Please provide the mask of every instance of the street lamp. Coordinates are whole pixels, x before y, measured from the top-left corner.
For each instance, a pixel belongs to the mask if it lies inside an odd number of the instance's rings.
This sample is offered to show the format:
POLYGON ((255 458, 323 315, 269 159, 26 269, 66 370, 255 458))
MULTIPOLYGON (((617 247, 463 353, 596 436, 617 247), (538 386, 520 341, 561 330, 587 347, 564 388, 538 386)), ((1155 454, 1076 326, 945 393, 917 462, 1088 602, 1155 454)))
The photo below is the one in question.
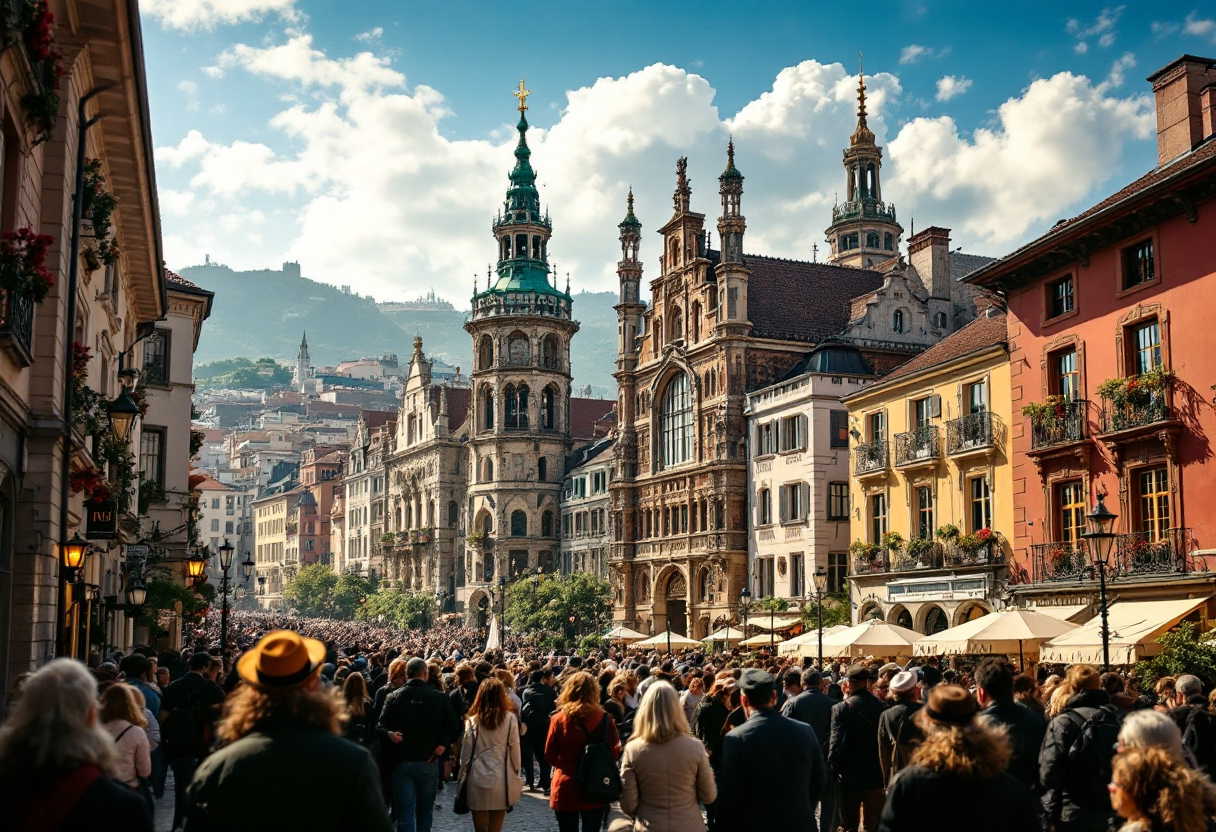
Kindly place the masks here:
POLYGON ((64 571, 63 580, 67 583, 73 583, 84 563, 89 545, 87 541, 80 537, 78 530, 71 539, 61 545, 62 564, 64 571))
POLYGON ((241 564, 243 578, 247 581, 250 578, 255 567, 255 564, 251 557, 249 552, 246 552, 246 559, 241 564))
POLYGON ((505 599, 507 583, 507 579, 505 575, 499 578, 500 607, 499 626, 499 630, 500 640, 499 649, 505 651, 505 599))
MULTIPOLYGON (((749 587, 745 585, 740 593, 740 601, 739 605, 744 619, 742 633, 745 640, 747 636, 748 617, 752 603, 752 594, 749 587)), ((727 645, 729 649, 729 639, 727 639, 727 645)))
POLYGON ((817 566, 813 579, 816 592, 818 637, 818 668, 821 674, 823 670, 823 647, 822 604, 827 585, 828 576, 823 566, 817 566))
POLYGON ((141 582, 137 582, 128 586, 127 599, 129 605, 138 609, 146 603, 147 597, 147 589, 141 582))
POLYGON ((186 563, 187 569, 187 576, 190 580, 192 585, 196 586, 201 583, 204 575, 206 564, 206 560, 202 553, 197 551, 194 555, 187 559, 186 563))
POLYGON ((232 565, 235 547, 225 538, 223 544, 218 547, 220 565, 222 573, 221 640, 221 656, 226 652, 228 641, 229 604, 228 597, 229 571, 232 565))
POLYGON ((128 440, 135 421, 141 414, 139 406, 129 394, 124 391, 107 406, 111 434, 120 444, 125 445, 128 440))
POLYGON ((1102 650, 1103 654, 1103 672, 1109 672, 1109 633, 1106 579, 1106 569, 1116 538, 1113 529, 1117 515, 1108 511, 1103 503, 1105 495, 1100 493, 1097 497, 1097 504, 1093 511, 1087 515, 1089 530, 1080 536, 1087 541, 1090 556, 1099 578, 1102 650))

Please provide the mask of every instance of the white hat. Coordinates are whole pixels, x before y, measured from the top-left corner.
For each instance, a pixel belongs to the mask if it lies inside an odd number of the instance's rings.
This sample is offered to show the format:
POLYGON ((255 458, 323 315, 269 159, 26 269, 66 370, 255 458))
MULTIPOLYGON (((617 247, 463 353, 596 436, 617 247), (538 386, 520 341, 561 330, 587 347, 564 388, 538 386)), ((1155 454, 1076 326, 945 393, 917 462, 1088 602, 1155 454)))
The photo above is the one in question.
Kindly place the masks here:
POLYGON ((889 691, 896 693, 901 693, 912 690, 916 686, 917 678, 915 673, 907 671, 902 671, 893 676, 889 684, 889 691))

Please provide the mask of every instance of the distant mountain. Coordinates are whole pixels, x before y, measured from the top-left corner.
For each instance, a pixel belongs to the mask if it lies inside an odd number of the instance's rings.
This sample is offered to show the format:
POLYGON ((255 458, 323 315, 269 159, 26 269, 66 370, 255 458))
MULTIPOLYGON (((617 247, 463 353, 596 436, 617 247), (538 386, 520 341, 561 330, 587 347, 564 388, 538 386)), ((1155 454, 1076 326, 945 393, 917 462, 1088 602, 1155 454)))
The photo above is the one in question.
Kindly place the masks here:
MULTIPOLYGON (((295 359, 302 334, 306 331, 313 365, 332 365, 345 360, 396 353, 403 364, 409 359, 414 335, 422 335, 425 352, 461 368, 466 375, 471 367, 472 346, 463 326, 468 313, 429 297, 416 302, 377 302, 302 276, 292 263, 283 270, 237 271, 215 264, 181 269, 183 277, 216 294, 211 315, 205 324, 195 356, 196 365, 235 357, 295 359)), ((613 292, 575 294, 573 312, 582 325, 571 346, 575 386, 592 385, 593 394, 608 397, 615 395, 616 321, 613 292)))

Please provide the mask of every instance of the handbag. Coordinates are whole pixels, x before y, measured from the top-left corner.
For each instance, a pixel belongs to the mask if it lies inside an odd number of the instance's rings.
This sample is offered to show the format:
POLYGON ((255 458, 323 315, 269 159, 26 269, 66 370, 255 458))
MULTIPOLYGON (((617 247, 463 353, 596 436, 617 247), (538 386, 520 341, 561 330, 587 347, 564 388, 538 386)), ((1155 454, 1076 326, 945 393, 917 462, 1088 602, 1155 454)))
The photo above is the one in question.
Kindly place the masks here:
MULTIPOLYGON (((511 741, 510 731, 508 725, 507 742, 504 748, 504 790, 508 813, 512 811, 515 803, 519 800, 522 794, 522 786, 519 779, 519 772, 511 770, 509 754, 511 741), (515 785, 515 790, 514 800, 512 800, 512 781, 515 785)), ((509 713, 508 718, 513 719, 513 715, 509 713)))
POLYGON ((599 738, 593 738, 581 719, 580 724, 590 741, 585 747, 577 769, 577 783, 582 800, 592 805, 601 805, 613 802, 619 799, 622 793, 622 781, 610 748, 608 744, 608 724, 611 719, 608 714, 604 713, 598 730, 599 738))
POLYGON ((473 732, 474 739, 470 757, 469 765, 462 764, 452 811, 457 814, 469 814, 470 810, 468 803, 467 785, 468 771, 475 757, 478 735, 475 726, 473 732))

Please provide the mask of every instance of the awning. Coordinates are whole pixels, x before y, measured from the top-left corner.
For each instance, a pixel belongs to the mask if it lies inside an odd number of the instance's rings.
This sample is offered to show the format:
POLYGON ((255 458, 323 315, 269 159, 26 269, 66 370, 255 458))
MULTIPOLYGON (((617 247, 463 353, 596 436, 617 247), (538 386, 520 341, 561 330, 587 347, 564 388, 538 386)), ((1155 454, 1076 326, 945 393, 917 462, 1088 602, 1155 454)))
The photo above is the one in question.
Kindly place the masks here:
MULTIPOLYGON (((1141 601, 1118 601, 1110 605, 1108 616, 1110 661, 1112 665, 1130 665, 1142 658, 1157 655, 1162 647, 1155 641, 1181 620, 1208 601, 1211 596, 1201 598, 1141 601)), ((1102 661, 1101 615, 1096 615, 1093 619, 1069 633, 1041 646, 1039 661, 1057 663, 1084 663, 1097 664, 1102 661)))
POLYGON ((1088 604, 1070 604, 1054 606, 1036 606, 1031 608, 1034 612, 1050 616, 1057 619, 1074 623, 1081 623, 1078 619, 1083 619, 1088 616, 1082 614, 1087 612, 1091 614, 1096 605, 1088 604))
POLYGON ((768 617, 761 614, 753 614, 749 621, 749 625, 763 630, 767 632, 771 630, 778 631, 790 628, 802 622, 802 617, 776 617, 771 623, 768 617))

